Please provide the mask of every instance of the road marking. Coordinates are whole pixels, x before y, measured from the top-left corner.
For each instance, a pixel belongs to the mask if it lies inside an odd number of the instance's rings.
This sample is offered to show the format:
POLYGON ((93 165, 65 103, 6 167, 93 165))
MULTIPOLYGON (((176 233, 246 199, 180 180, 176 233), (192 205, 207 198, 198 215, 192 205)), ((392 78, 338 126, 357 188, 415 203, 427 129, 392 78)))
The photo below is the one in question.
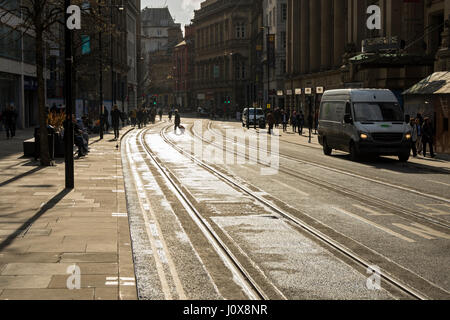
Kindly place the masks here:
POLYGON ((432 212, 433 213, 428 212, 424 212, 424 213, 429 214, 435 216, 450 215, 450 212, 446 211, 443 211, 436 208, 431 207, 426 205, 421 204, 417 204, 415 205, 424 209, 431 210, 432 212))
POLYGON ((450 186, 450 184, 449 184, 442 182, 432 180, 428 180, 426 181, 431 182, 437 184, 448 186, 450 186))
POLYGON ((298 189, 282 182, 278 180, 272 179, 271 180, 273 181, 280 184, 281 185, 302 195, 305 197, 309 197, 310 196, 309 194, 298 189))
POLYGON ((394 223, 393 224, 393 225, 402 229, 410 232, 417 235, 429 240, 433 240, 437 238, 448 239, 450 239, 450 236, 444 233, 435 230, 431 228, 417 223, 413 223, 408 226, 402 224, 394 223))
POLYGON ((379 169, 379 171, 381 171, 386 172, 390 174, 394 174, 398 175, 403 174, 392 170, 383 169, 379 169))
POLYGON ((396 232, 392 230, 380 225, 373 222, 364 218, 354 214, 342 209, 336 207, 332 207, 336 210, 340 212, 350 216, 366 223, 372 225, 372 226, 392 235, 398 238, 411 243, 414 243, 415 241, 396 232))
POLYGON ((371 209, 367 207, 361 206, 357 204, 353 204, 353 206, 364 211, 369 212, 368 216, 393 216, 393 214, 381 213, 378 212, 371 209))
POLYGON ((129 215, 126 213, 112 213, 112 217, 126 217, 129 215))

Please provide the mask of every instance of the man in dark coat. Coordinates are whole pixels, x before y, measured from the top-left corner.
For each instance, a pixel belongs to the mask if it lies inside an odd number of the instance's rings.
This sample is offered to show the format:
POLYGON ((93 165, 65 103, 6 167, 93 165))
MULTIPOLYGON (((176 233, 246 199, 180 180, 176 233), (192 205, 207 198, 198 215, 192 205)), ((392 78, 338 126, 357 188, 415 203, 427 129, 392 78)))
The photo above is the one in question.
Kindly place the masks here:
POLYGON ((11 106, 3 113, 2 117, 5 125, 7 137, 7 139, 12 138, 15 136, 17 116, 18 118, 18 116, 13 106, 11 106))
POLYGON ((179 114, 178 110, 175 110, 175 117, 174 122, 175 126, 174 128, 175 134, 178 127, 179 128, 180 128, 181 122, 181 118, 179 114))
POLYGON ((144 113, 142 107, 138 109, 137 114, 138 127, 140 130, 144 122, 144 113))
POLYGON ((274 128, 275 118, 272 112, 268 111, 270 112, 267 115, 267 122, 269 127, 268 134, 270 135, 272 134, 273 126, 274 128))
POLYGON ((302 111, 301 111, 296 115, 297 119, 298 132, 300 136, 303 135, 304 120, 304 116, 302 111))
POLYGON ((422 129, 422 134, 423 152, 423 156, 426 157, 427 144, 429 144, 431 157, 434 158, 435 156, 433 148, 434 132, 433 127, 429 118, 424 118, 424 123, 422 129))
POLYGON ((120 125, 121 113, 118 109, 117 105, 116 104, 113 108, 113 111, 111 112, 112 124, 114 131, 115 140, 117 141, 119 137, 119 129, 120 125))

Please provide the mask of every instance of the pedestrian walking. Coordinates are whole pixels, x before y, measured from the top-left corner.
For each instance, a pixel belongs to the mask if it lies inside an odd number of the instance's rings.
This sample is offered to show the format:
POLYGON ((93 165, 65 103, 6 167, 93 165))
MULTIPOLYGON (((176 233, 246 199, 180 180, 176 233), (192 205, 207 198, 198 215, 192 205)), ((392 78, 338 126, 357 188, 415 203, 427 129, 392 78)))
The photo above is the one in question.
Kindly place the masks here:
POLYGON ((158 114, 159 112, 159 116, 161 122, 162 120, 163 112, 162 108, 160 108, 158 114))
POLYGON ((172 120, 172 114, 173 116, 172 110, 169 110, 168 114, 169 118, 169 122, 173 121, 172 120))
POLYGON ((417 143, 418 133, 416 121, 415 119, 411 119, 410 123, 411 129, 411 148, 413 153, 413 157, 417 157, 417 150, 416 145, 417 143))
POLYGON ((417 136, 416 147, 417 152, 419 155, 422 154, 423 149, 422 140, 422 126, 419 118, 416 118, 415 120, 417 132, 417 136))
POLYGON ((113 139, 117 141, 119 138, 119 130, 121 117, 121 113, 119 110, 117 105, 114 105, 113 110, 111 113, 112 125, 114 132, 114 136, 116 137, 113 139))
POLYGON ((282 118, 283 132, 286 132, 287 131, 287 127, 289 119, 289 116, 287 112, 285 111, 283 111, 282 114, 282 118))
POLYGON ((140 130, 143 125, 144 119, 144 115, 142 107, 140 107, 137 112, 137 117, 138 127, 140 130))
POLYGON ((279 125, 281 120, 281 113, 279 109, 277 108, 276 107, 274 114, 275 126, 277 129, 279 125))
POLYGON ((427 145, 429 145, 431 158, 432 157, 433 159, 435 156, 433 146, 434 134, 434 130, 430 120, 428 117, 424 119, 424 123, 422 129, 422 136, 423 152, 423 156, 426 157, 427 149, 427 145))
POLYGON ((298 128, 298 132, 300 136, 303 135, 304 120, 304 116, 302 111, 300 111, 297 115, 297 122, 298 128))
POLYGON ((182 129, 180 128, 181 122, 181 118, 178 112, 178 110, 175 110, 174 128, 174 130, 175 134, 177 130, 177 128, 178 128, 182 129))
POLYGON ((275 122, 275 118, 272 112, 270 112, 267 114, 267 118, 268 128, 269 126, 268 134, 271 135, 272 133, 272 131, 274 127, 275 122))
POLYGON ((297 127, 298 126, 297 121, 297 114, 295 110, 292 114, 291 118, 291 122, 292 128, 294 133, 296 133, 297 127))
POLYGON ((6 131, 7 139, 11 138, 11 139, 15 136, 16 128, 16 123, 18 115, 17 114, 14 108, 11 104, 3 114, 4 122, 6 131))
POLYGON ((103 119, 103 123, 105 131, 107 134, 109 131, 109 126, 110 128, 109 121, 109 113, 107 108, 105 106, 104 108, 103 119))

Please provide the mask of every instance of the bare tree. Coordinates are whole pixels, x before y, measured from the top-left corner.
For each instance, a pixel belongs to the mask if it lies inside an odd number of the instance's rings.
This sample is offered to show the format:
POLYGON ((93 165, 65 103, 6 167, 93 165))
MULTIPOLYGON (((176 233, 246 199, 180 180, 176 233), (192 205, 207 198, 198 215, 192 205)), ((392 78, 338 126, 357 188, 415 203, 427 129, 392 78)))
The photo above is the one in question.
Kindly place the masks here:
MULTIPOLYGON (((11 26, 11 29, 19 31, 23 35, 27 34, 32 35, 35 39, 36 74, 38 87, 37 88, 37 93, 39 113, 40 138, 40 163, 43 167, 51 165, 47 135, 47 114, 45 102, 46 100, 44 69, 45 65, 45 49, 47 42, 52 42, 57 44, 60 49, 64 48, 61 29, 65 27, 64 15, 65 11, 64 0, 0 0, 0 22, 11 26)), ((97 8, 85 7, 86 1, 82 0, 72 0, 71 4, 80 6, 83 10, 83 16, 89 16, 91 20, 88 29, 98 32, 109 32, 103 17, 99 15, 97 8)), ((75 36, 75 48, 82 45, 75 36)), ((74 59, 79 63, 83 62, 81 57, 74 59)))

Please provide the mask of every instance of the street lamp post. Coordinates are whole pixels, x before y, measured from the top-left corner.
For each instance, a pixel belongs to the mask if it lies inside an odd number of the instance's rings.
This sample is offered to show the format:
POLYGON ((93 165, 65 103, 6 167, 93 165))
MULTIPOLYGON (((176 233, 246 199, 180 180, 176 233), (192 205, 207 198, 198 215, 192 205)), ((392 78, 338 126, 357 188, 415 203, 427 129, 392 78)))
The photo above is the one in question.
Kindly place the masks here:
MULTIPOLYGON (((99 84, 100 106, 99 105, 100 128, 100 139, 103 139, 104 135, 104 124, 103 119, 104 111, 103 104, 104 100, 103 93, 103 55, 102 34, 102 30, 100 30, 99 35, 99 44, 100 64, 99 73, 100 71, 99 78, 100 76, 99 84)), ((111 31, 111 44, 110 42, 111 48, 111 87, 112 105, 115 101, 114 89, 113 66, 113 40, 112 29, 111 31)), ((98 4, 99 11, 99 15, 101 15, 101 11, 102 7, 109 8, 111 12, 110 15, 110 23, 112 27, 113 16, 112 12, 112 8, 116 8, 120 11, 124 10, 123 4, 117 5, 113 5, 111 0, 110 0, 110 4, 106 5, 98 4)))
MULTIPOLYGON (((104 137, 103 126, 104 128, 103 119, 103 68, 103 59, 102 38, 102 30, 100 30, 99 35, 99 48, 100 60, 100 64, 99 73, 100 71, 99 78, 100 78, 99 83, 99 91, 100 99, 99 112, 100 130, 99 132, 101 141, 104 137)), ((101 6, 99 6, 99 13, 101 16, 101 6)))
MULTIPOLYGON (((74 137, 72 117, 73 109, 73 103, 72 99, 73 95, 72 88, 72 70, 73 64, 72 41, 72 30, 67 26, 65 26, 65 93, 66 115, 66 124, 64 136, 65 140, 65 183, 66 189, 74 189, 74 160, 73 153, 74 137)), ((68 13, 68 9, 71 5, 70 0, 65 0, 65 22, 72 16, 68 13)))

